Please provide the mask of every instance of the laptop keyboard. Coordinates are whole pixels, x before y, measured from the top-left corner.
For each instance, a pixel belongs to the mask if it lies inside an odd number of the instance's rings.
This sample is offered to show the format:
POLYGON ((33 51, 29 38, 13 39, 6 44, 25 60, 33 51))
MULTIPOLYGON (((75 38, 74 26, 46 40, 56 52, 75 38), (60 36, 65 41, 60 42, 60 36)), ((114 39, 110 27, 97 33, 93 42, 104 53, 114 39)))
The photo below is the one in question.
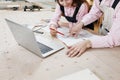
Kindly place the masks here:
POLYGON ((53 50, 53 49, 39 42, 37 42, 40 49, 43 54, 44 54, 52 50, 53 50))

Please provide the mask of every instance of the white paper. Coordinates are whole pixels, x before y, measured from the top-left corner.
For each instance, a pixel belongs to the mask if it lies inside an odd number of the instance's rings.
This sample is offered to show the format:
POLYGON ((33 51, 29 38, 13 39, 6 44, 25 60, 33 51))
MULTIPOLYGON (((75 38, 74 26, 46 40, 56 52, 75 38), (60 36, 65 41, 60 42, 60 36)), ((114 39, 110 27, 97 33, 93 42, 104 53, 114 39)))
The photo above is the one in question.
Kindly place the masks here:
POLYGON ((73 73, 71 74, 60 78, 55 80, 100 80, 95 74, 88 69, 86 69, 75 73, 73 73))
MULTIPOLYGON (((84 40, 85 39, 89 39, 95 36, 97 36, 85 30, 81 30, 81 31, 78 36, 78 38, 71 37, 67 37, 59 34, 57 34, 57 38, 63 42, 68 46, 70 46, 76 43, 84 40)), ((66 35, 69 35, 69 29, 65 27, 60 28, 56 29, 60 32, 61 32, 66 35)), ((48 26, 42 29, 46 30, 44 31, 50 32, 50 30, 48 26)))

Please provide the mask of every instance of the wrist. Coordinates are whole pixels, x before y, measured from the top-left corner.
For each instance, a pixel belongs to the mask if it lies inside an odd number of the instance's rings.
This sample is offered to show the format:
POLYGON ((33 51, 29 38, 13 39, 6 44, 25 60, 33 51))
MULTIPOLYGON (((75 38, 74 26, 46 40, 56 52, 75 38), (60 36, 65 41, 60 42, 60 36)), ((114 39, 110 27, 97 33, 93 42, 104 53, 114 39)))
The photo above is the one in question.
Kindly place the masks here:
POLYGON ((78 25, 79 29, 81 29, 84 25, 83 21, 82 23, 81 21, 78 25))
POLYGON ((89 40, 84 41, 86 42, 87 48, 91 48, 92 46, 91 41, 89 40))
POLYGON ((83 21, 82 23, 81 21, 80 23, 83 28, 84 24, 83 21))

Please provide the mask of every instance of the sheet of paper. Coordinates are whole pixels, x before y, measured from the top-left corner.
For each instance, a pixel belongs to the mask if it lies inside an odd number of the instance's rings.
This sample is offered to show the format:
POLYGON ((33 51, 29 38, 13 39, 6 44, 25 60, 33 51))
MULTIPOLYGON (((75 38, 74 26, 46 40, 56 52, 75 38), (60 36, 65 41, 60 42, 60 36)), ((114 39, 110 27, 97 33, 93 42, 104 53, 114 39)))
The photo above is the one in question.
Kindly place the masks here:
MULTIPOLYGON (((85 30, 81 30, 80 34, 79 32, 78 38, 71 37, 67 37, 59 34, 57 34, 57 38, 61 40, 63 42, 68 46, 70 46, 80 41, 83 41, 85 39, 89 39, 93 37, 93 36, 97 36, 85 30)), ((69 35, 69 29, 65 27, 60 28, 56 29, 60 32, 61 32, 66 35, 69 35)), ((48 26, 42 29, 46 30, 44 31, 50 32, 50 30, 48 26)))
POLYGON ((71 74, 60 78, 55 80, 100 80, 95 74, 88 69, 86 69, 75 73, 73 73, 71 74))

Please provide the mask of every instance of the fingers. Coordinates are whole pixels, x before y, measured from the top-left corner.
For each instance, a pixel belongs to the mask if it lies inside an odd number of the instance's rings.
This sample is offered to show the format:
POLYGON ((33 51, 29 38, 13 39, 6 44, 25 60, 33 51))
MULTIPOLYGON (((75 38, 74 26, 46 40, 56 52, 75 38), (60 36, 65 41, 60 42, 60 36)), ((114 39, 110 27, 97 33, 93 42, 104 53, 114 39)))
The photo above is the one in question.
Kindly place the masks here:
POLYGON ((82 55, 86 50, 87 49, 87 45, 86 42, 81 42, 83 43, 78 43, 68 48, 68 49, 67 55, 70 57, 76 57, 74 56, 78 57, 82 55))
POLYGON ((70 36, 74 37, 78 37, 78 35, 81 29, 82 29, 82 25, 80 24, 78 24, 76 25, 70 29, 70 36))
POLYGON ((75 45, 73 46, 71 46, 68 51, 67 54, 69 57, 74 57, 79 53, 80 49, 81 48, 75 47, 75 45))
POLYGON ((69 54, 74 48, 75 47, 71 46, 67 48, 70 50, 67 51, 67 55, 69 55, 69 54))
POLYGON ((80 57, 85 51, 85 49, 81 49, 80 52, 75 56, 80 57))
POLYGON ((69 49, 73 46, 67 46, 68 50, 69 49))
POLYGON ((57 28, 53 25, 50 26, 51 30, 50 28, 50 34, 54 37, 56 37, 57 33, 57 28))
POLYGON ((74 28, 70 28, 69 31, 70 35, 69 36, 73 37, 75 33, 74 28))
POLYGON ((79 49, 75 49, 75 51, 69 55, 69 57, 73 57, 77 56, 80 50, 79 49))
POLYGON ((50 34, 54 37, 56 37, 57 33, 56 31, 52 30, 50 30, 50 34))
POLYGON ((83 54, 81 53, 84 53, 86 49, 84 48, 72 48, 72 49, 68 51, 67 55, 69 56, 67 57, 76 57, 74 56, 79 57, 83 54))
POLYGON ((78 31, 74 36, 76 39, 78 37, 79 33, 78 31))
POLYGON ((69 31, 70 35, 68 36, 73 36, 72 30, 69 31))
POLYGON ((74 38, 78 37, 80 31, 76 31, 70 30, 70 36, 72 37, 76 37, 74 38))
POLYGON ((70 32, 70 36, 73 37, 76 35, 76 32, 73 32, 72 29, 70 32))

